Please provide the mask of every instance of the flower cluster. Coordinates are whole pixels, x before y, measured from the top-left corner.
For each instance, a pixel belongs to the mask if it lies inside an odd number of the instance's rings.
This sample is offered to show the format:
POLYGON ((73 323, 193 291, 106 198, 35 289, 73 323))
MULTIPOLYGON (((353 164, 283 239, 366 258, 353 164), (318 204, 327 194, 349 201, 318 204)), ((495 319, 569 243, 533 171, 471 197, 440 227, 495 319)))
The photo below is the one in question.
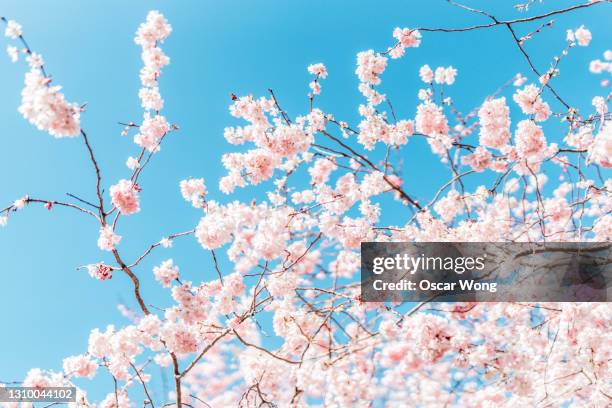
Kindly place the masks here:
POLYGON ((120 212, 125 215, 128 215, 136 213, 140 211, 140 202, 139 195, 140 187, 136 184, 129 180, 122 179, 116 184, 110 187, 110 194, 113 205, 117 207, 120 212))
POLYGON ((455 78, 457 74, 457 70, 453 66, 444 67, 440 66, 433 70, 429 65, 425 64, 419 70, 419 75, 422 81, 428 84, 431 84, 435 81, 436 84, 442 84, 451 85, 455 82, 455 78))
MULTIPOLYGON (((21 94, 21 104, 18 110, 31 124, 57 138, 78 136, 80 129, 80 116, 81 108, 76 104, 67 102, 61 91, 61 86, 51 86, 51 79, 44 74, 42 57, 26 48, 22 51, 28 55, 27 60, 31 69, 25 75, 25 85, 21 94)), ((15 40, 22 37, 22 26, 13 20, 6 21, 5 36, 15 40)), ((7 53, 12 62, 17 62, 19 55, 19 49, 14 46, 7 46, 7 53)))
POLYGON ((12 39, 16 39, 22 36, 23 30, 22 32, 22 27, 20 24, 13 20, 9 20, 6 25, 5 32, 5 36, 12 39))
POLYGON ((612 168, 612 123, 608 121, 600 130, 598 134, 594 139, 588 150, 588 161, 596 163, 607 168, 612 168))
POLYGON ((76 377, 82 377, 93 378, 96 372, 98 365, 89 357, 85 355, 78 355, 74 356, 68 357, 63 360, 63 367, 64 373, 69 376, 76 377))
POLYGON ((95 264, 91 264, 86 266, 88 272, 91 277, 97 279, 101 280, 112 279, 113 268, 103 263, 99 263, 95 264))
MULTIPOLYGON (((589 65, 589 69, 591 73, 598 74, 605 72, 612 74, 612 50, 606 50, 603 55, 604 59, 603 61, 599 59, 592 60, 589 65)), ((602 85, 606 85, 610 82, 603 82, 602 85)), ((608 80, 603 80, 606 81, 608 80)))
POLYGON ((139 92, 142 106, 145 110, 143 121, 138 132, 134 137, 135 143, 152 152, 157 151, 161 140, 171 128, 164 116, 158 114, 163 107, 164 102, 159 92, 158 79, 161 74, 163 67, 169 64, 170 60, 158 45, 163 42, 172 32, 172 28, 163 15, 156 11, 151 11, 147 16, 146 21, 139 26, 134 42, 142 47, 141 57, 144 65, 139 73, 142 87, 139 92))
POLYGON ((318 109, 313 111, 308 115, 297 118, 292 124, 275 105, 273 98, 268 99, 264 98, 255 99, 251 96, 236 98, 230 109, 231 114, 236 117, 244 119, 250 123, 246 126, 236 128, 230 127, 225 129, 225 138, 232 144, 242 144, 248 141, 255 144, 255 148, 243 153, 232 153, 224 154, 222 158, 224 166, 230 173, 220 180, 220 189, 225 193, 230 193, 237 187, 242 187, 249 183, 255 185, 263 182, 271 178, 276 168, 283 167, 287 168, 296 165, 300 155, 308 150, 311 144, 315 133, 324 129, 325 121, 322 112, 318 109))
POLYGON ((516 151, 520 159, 524 159, 533 162, 540 162, 545 157, 546 151, 546 140, 543 132, 541 128, 531 120, 523 120, 518 123, 515 136, 516 151))
POLYGON ((17 47, 13 46, 7 46, 6 50, 9 57, 12 63, 13 62, 14 63, 18 61, 19 57, 19 51, 17 47))
POLYGON ((64 95, 60 92, 61 86, 51 86, 51 80, 43 75, 40 66, 32 65, 31 69, 25 76, 25 86, 22 92, 22 99, 19 107, 19 111, 29 122, 40 130, 45 131, 57 138, 78 136, 80 129, 79 119, 80 117, 80 107, 76 104, 65 101, 64 95))
POLYGON ((519 105, 524 114, 534 115, 536 121, 543 121, 547 120, 551 113, 550 106, 541 99, 541 91, 536 85, 531 84, 521 89, 517 90, 513 96, 514 101, 519 105))
POLYGON ((393 32, 393 37, 398 41, 396 45, 389 50, 389 55, 393 58, 398 58, 402 57, 405 53, 405 48, 416 48, 420 46, 421 40, 421 35, 419 31, 415 29, 403 28, 396 27, 393 32))
MULTIPOLYGON (((159 150, 159 146, 163 137, 165 136, 170 129, 170 126, 164 116, 158 115, 151 116, 150 112, 145 112, 142 123, 139 128, 139 132, 134 137, 134 142, 151 152, 155 152, 159 150)), ((133 163, 134 167, 138 167, 138 163, 133 163)))
POLYGON ((478 114, 480 125, 480 145, 488 147, 499 148, 507 143, 510 137, 510 111, 503 96, 502 98, 492 99, 485 101, 479 110, 478 114))
POLYGON ((417 132, 421 133, 428 136, 428 141, 433 152, 438 155, 443 156, 448 148, 452 146, 452 140, 449 136, 449 130, 448 120, 441 107, 430 101, 418 105, 415 120, 416 128, 417 132))
MULTIPOLYGON (((518 73, 489 96, 477 96, 483 103, 462 113, 449 88, 458 73, 453 66, 433 68, 420 64, 418 75, 427 86, 417 91, 417 112, 395 107, 379 87, 387 64, 422 42, 419 30, 395 28, 396 45, 385 52, 365 51, 357 55, 358 90, 367 100, 357 105, 358 120, 352 125, 317 107, 314 100, 328 71, 323 64, 308 65, 307 72, 314 76, 305 114, 290 115, 271 89, 269 96, 233 95, 229 113, 242 123, 224 129, 225 140, 241 150, 224 154, 221 160, 228 173, 218 182, 222 194, 255 184, 264 193, 247 202, 238 201, 239 193, 222 202, 200 177, 179 181, 180 196, 195 209, 196 225, 186 232, 170 234, 148 246, 130 261, 120 249, 119 217, 140 211, 139 177, 159 145, 172 127, 159 112, 164 106, 156 81, 169 59, 158 46, 172 31, 162 14, 153 11, 139 28, 134 41, 142 47, 141 104, 145 111, 141 125, 130 122, 126 129, 139 128, 135 140, 143 149, 126 163, 134 173, 109 188, 112 208, 105 207, 106 196, 98 187, 99 206, 80 199, 76 204, 22 197, 0 212, 0 225, 6 224, 8 216, 37 204, 50 209, 60 205, 91 217, 99 223, 98 245, 114 263, 97 262, 84 267, 93 279, 110 280, 114 274, 127 274, 137 309, 119 305, 126 324, 91 330, 85 353, 64 358, 61 373, 32 369, 23 381, 24 387, 70 386, 73 378, 93 378, 99 370, 113 379, 114 388, 95 406, 80 389, 74 407, 126 408, 166 401, 165 405, 329 407, 378 406, 609 406, 611 309, 606 303, 470 302, 408 304, 399 302, 365 302, 356 281, 361 264, 360 249, 362 242, 501 242, 610 241, 612 237, 612 182, 604 171, 612 166, 612 127, 608 111, 608 96, 594 96, 592 114, 586 117, 571 107, 557 115, 557 102, 564 102, 545 77, 540 88, 518 73), (192 273, 175 257, 148 257, 168 250, 185 235, 197 242, 211 261, 192 273), (437 174, 425 174, 414 154, 426 140, 433 153, 437 174), (173 378, 171 391, 161 397, 150 392, 158 373, 173 378), (152 277, 169 297, 164 304, 155 304, 147 297, 152 277), (445 182, 413 196, 414 182, 429 184, 445 170, 445 182), (543 98, 551 93, 556 115, 543 98), (511 94, 521 110, 505 103, 511 94), (543 121, 561 116, 561 125, 543 121)), ((592 35, 583 27, 571 32, 570 42, 587 46, 592 35)), ((32 55, 28 58, 48 91, 40 56, 32 55)), ((9 22, 6 33, 11 39, 21 36, 21 27, 9 22)), ((609 69, 600 62, 592 71, 609 69)))
POLYGON ((376 53, 372 50, 364 51, 357 54, 357 67, 355 72, 361 82, 363 82, 369 85, 377 85, 381 83, 380 75, 385 71, 387 64, 387 58, 376 53))
POLYGON ((99 236, 97 242, 98 246, 101 250, 108 251, 113 251, 116 245, 118 245, 122 237, 116 234, 112 226, 107 225, 100 228, 99 236))
POLYGON ((491 164, 492 160, 492 155, 484 146, 478 146, 473 153, 467 155, 462 158, 462 164, 470 166, 473 170, 477 172, 481 172, 488 168, 491 164))
POLYGON ((203 178, 195 179, 191 178, 186 180, 182 180, 179 185, 182 196, 186 201, 191 203, 195 208, 200 208, 203 206, 207 191, 203 178))
POLYGON ((358 142, 368 150, 373 150, 377 142, 382 142, 391 146, 400 146, 406 144, 409 138, 414 132, 414 121, 410 120, 401 120, 394 124, 390 124, 386 119, 384 115, 377 114, 373 108, 362 105, 359 110, 364 119, 358 124, 359 129, 358 142))
POLYGON ((308 66, 307 70, 310 74, 315 75, 315 79, 310 82, 309 86, 311 89, 313 94, 316 95, 320 94, 321 90, 321 86, 319 80, 327 78, 328 73, 325 65, 321 63, 316 63, 318 64, 313 64, 308 66))
POLYGON ((589 45, 592 39, 592 35, 590 31, 582 25, 578 29, 574 30, 567 30, 567 35, 566 37, 568 42, 573 43, 577 42, 579 46, 585 47, 589 45))
POLYGON ((166 288, 170 286, 171 282, 179 278, 179 270, 178 266, 175 266, 172 259, 167 259, 169 260, 164 261, 158 266, 154 267, 153 271, 156 280, 160 282, 162 286, 166 288))

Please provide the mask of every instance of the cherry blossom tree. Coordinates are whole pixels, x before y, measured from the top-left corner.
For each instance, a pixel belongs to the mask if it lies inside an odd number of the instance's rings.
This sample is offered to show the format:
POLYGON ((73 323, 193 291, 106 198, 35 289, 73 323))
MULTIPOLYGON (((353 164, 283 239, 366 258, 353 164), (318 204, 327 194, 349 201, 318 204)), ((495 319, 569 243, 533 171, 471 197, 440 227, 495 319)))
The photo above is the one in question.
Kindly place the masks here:
POLYGON ((610 241, 612 234, 612 183, 606 173, 612 165, 612 122, 608 109, 612 51, 606 50, 585 69, 604 78, 593 96, 592 111, 581 111, 554 87, 562 63, 578 47, 588 47, 593 34, 581 23, 561 35, 567 42, 546 68, 536 66, 526 48, 544 30, 552 30, 555 16, 582 10, 610 13, 608 1, 592 1, 528 17, 537 4, 532 0, 516 6, 525 16, 508 21, 449 0, 458 13, 476 13, 485 21, 478 25, 448 28, 395 28, 386 49, 359 51, 355 73, 363 100, 358 102, 360 122, 351 124, 316 106, 329 72, 322 62, 304 68, 311 77, 308 110, 299 114, 287 112, 272 88, 267 95, 231 95, 230 113, 245 124, 225 129, 225 139, 232 145, 245 145, 247 149, 221 155, 227 174, 218 183, 225 197, 210 197, 203 177, 177 181, 177 191, 201 218, 191 231, 172 233, 142 249, 140 257, 128 260, 122 253, 120 219, 140 212, 141 176, 166 139, 179 128, 163 115, 164 101, 157 81, 170 60, 161 47, 173 29, 162 13, 151 11, 136 32, 134 42, 142 48, 141 90, 142 118, 121 125, 136 145, 135 154, 127 158, 126 178, 107 184, 96 158, 93 139, 80 123, 86 107, 67 100, 48 72, 41 55, 30 48, 18 23, 4 18, 8 57, 15 63, 25 58, 27 66, 19 111, 28 122, 55 138, 81 138, 93 171, 92 201, 72 194, 69 201, 27 195, 0 210, 0 227, 35 204, 96 219, 99 249, 113 255, 114 263, 93 262, 83 268, 102 285, 112 285, 115 274, 126 275, 133 284, 133 296, 139 308, 124 327, 94 328, 82 349, 64 359, 60 372, 33 368, 20 384, 37 387, 70 385, 76 377, 111 376, 115 385, 104 399, 94 404, 80 387, 75 406, 122 407, 137 406, 339 406, 491 407, 496 406, 611 406, 612 310, 606 303, 375 303, 361 301, 358 275, 361 241, 472 241, 477 242, 610 241), (480 106, 460 108, 454 104, 452 86, 462 75, 454 66, 431 67, 423 62, 418 72, 422 83, 413 117, 398 118, 390 99, 379 87, 388 64, 427 44, 427 35, 503 29, 524 58, 525 74, 501 79, 499 88, 483 98, 480 106), (414 138, 425 138, 431 149, 431 158, 448 168, 448 180, 432 197, 416 197, 401 173, 400 156, 414 138), (213 254, 215 279, 196 283, 181 279, 180 260, 169 258, 150 271, 140 265, 153 252, 167 250, 189 236, 213 254), (173 306, 163 310, 152 309, 140 287, 142 279, 156 279, 173 300, 173 306), (164 400, 154 401, 149 390, 155 365, 172 374, 174 388, 164 400), (232 192, 262 183, 268 192, 250 203, 233 200, 232 192), (262 316, 270 318, 281 345, 270 346, 257 320, 262 316), (397 225, 382 224, 382 211, 397 211, 398 205, 408 217, 397 225), (469 189, 463 181, 494 173, 496 182, 469 189), (556 182, 546 175, 547 169, 557 168, 563 176, 556 182), (227 256, 233 270, 222 270, 217 256, 227 256), (519 123, 511 123, 510 111, 523 115, 519 123), (543 193, 546 183, 554 184, 551 195, 543 193), (547 130, 560 122, 565 131, 547 130))

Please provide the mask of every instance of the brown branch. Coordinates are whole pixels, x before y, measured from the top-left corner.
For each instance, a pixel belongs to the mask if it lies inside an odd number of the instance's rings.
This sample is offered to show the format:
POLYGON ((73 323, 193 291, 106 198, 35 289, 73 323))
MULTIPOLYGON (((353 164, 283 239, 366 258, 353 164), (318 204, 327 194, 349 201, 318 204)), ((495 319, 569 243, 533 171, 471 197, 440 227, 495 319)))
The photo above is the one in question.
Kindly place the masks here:
POLYGON ((149 315, 150 313, 140 293, 140 284, 139 280, 132 270, 124 263, 116 249, 113 249, 112 252, 115 259, 121 268, 128 276, 133 282, 133 286, 134 294, 142 311, 145 315, 149 315))
POLYGON ((154 402, 149 393, 145 383, 137 367, 131 362, 130 361, 129 365, 133 368, 143 387, 145 393, 152 407, 155 408, 154 402))
POLYGON ((218 262, 215 251, 211 249, 211 253, 213 257, 214 265, 220 281, 222 285, 224 284, 222 274, 219 267, 218 262))
MULTIPOLYGON (((131 264, 127 267, 132 268, 136 266, 145 258, 156 248, 160 246, 161 244, 160 242, 156 242, 158 243, 153 244, 139 257, 131 264)), ((166 238, 172 240, 179 237, 190 235, 195 233, 194 229, 191 230, 179 233, 172 234, 164 238, 166 238)))
MULTIPOLYGON (((576 10, 590 7, 600 3, 604 3, 603 1, 599 2, 592 2, 576 5, 535 16, 511 20, 495 20, 494 22, 487 24, 481 24, 467 27, 457 28, 428 28, 424 27, 412 29, 425 32, 443 32, 447 33, 454 32, 465 32, 482 29, 485 29, 501 25, 516 24, 520 24, 540 20, 556 15, 571 12, 576 10)), ((609 2, 609 0, 604 1, 609 2)))
POLYGON ((184 377, 200 360, 215 344, 232 331, 231 329, 226 329, 209 344, 202 351, 189 365, 181 374, 180 372, 179 378, 184 377))
POLYGON ((98 216, 93 212, 73 204, 54 200, 47 200, 32 198, 27 198, 25 203, 38 203, 55 205, 74 209, 84 213, 90 215, 99 220, 98 216))
POLYGON ((260 346, 254 344, 247 341, 238 334, 237 331, 233 330, 233 334, 237 337, 239 341, 245 345, 245 346, 254 348, 261 351, 270 356, 281 361, 285 362, 289 364, 298 364, 302 363, 299 361, 295 361, 279 356, 260 346))
POLYGON ((182 404, 182 394, 181 379, 179 367, 178 360, 175 353, 171 352, 170 354, 173 362, 173 366, 175 382, 176 396, 176 403, 179 408, 181 408, 182 404))
MULTIPOLYGON (((514 30, 510 24, 507 24, 506 26, 510 32, 517 46, 527 61, 532 71, 539 77, 542 75, 540 73, 534 65, 530 57, 521 43, 520 39, 517 36, 514 30)), ((563 104, 569 111, 570 105, 563 100, 547 81, 545 85, 551 92, 559 102, 563 104)))
POLYGON ((82 128, 80 131, 88 151, 90 159, 94 167, 96 175, 96 191, 99 203, 99 212, 101 221, 104 225, 105 221, 104 204, 101 187, 101 175, 100 168, 97 161, 95 157, 87 135, 82 128))

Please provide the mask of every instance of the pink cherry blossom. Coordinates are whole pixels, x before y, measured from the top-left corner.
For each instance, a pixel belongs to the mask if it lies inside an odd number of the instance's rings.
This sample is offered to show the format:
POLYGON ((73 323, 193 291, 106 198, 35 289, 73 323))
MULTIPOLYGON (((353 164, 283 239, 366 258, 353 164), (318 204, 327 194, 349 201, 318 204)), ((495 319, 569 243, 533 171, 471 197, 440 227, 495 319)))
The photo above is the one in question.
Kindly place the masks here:
POLYGON ((156 115, 152 117, 147 113, 145 113, 143 121, 139 129, 139 133, 134 136, 135 143, 151 152, 159 151, 159 144, 162 139, 170 129, 170 126, 164 116, 156 115))
POLYGON ((588 158, 589 162, 594 162, 604 167, 608 168, 612 167, 612 122, 607 121, 601 129, 588 150, 588 158))
POLYGON ((15 21, 13 20, 9 20, 6 27, 5 32, 5 36, 14 39, 16 39, 22 35, 22 26, 15 21))
POLYGON ((323 79, 327 78, 328 73, 326 68, 324 64, 320 63, 316 63, 318 64, 313 64, 308 66, 307 70, 310 74, 319 76, 319 77, 323 79))
POLYGON ((419 30, 406 28, 402 28, 396 27, 393 32, 393 37, 398 41, 396 45, 389 49, 389 54, 392 58, 396 59, 402 57, 405 53, 405 48, 415 48, 420 46, 421 40, 421 34, 419 30))
POLYGON ((80 109, 78 105, 66 102, 63 94, 60 94, 61 86, 50 86, 50 79, 46 78, 38 68, 34 68, 29 72, 25 74, 25 86, 22 92, 22 98, 19 112, 32 124, 40 130, 45 131, 57 138, 78 136, 80 129, 80 109))
POLYGON ((196 228, 196 236, 203 247, 209 249, 215 249, 229 241, 234 230, 234 222, 224 208, 215 203, 210 203, 208 207, 208 213, 200 221, 196 228))
POLYGON ((161 13, 155 10, 151 10, 148 14, 145 22, 140 25, 138 29, 134 40, 136 44, 140 45, 144 48, 149 48, 155 45, 155 42, 162 42, 169 36, 172 31, 172 27, 161 13))
POLYGON ((35 52, 33 52, 27 56, 26 59, 30 68, 34 70, 42 68, 44 64, 44 60, 42 56, 35 52))
POLYGON ((299 125, 280 125, 275 128, 272 134, 268 135, 261 143, 261 146, 280 157, 288 157, 306 151, 309 147, 312 141, 312 136, 304 131, 299 125))
POLYGON ((387 58, 375 53, 373 50, 369 50, 358 53, 357 58, 357 68, 355 72, 359 78, 360 81, 373 85, 377 85, 381 82, 380 75, 385 71, 387 64, 387 58))
POLYGON ((518 87, 522 86, 527 80, 527 78, 521 74, 519 73, 514 77, 513 86, 518 87))
POLYGON ((317 159, 312 167, 310 167, 308 171, 311 177, 311 184, 322 184, 328 181, 331 173, 338 168, 335 163, 332 159, 324 158, 320 158, 322 159, 317 159))
POLYGON ((142 88, 139 92, 139 97, 141 100, 142 106, 145 110, 149 110, 160 111, 164 105, 164 101, 161 96, 157 87, 151 87, 149 88, 142 88))
POLYGON ((478 112, 480 124, 480 144, 489 147, 498 148, 506 144, 510 137, 510 111, 505 101, 505 97, 485 101, 478 112))
POLYGON ((203 178, 195 179, 190 178, 186 180, 182 180, 179 185, 180 185, 180 190, 182 195, 185 200, 191 203, 194 207, 198 208, 202 207, 207 191, 203 178))
POLYGON ((140 199, 138 194, 140 189, 138 185, 129 180, 122 179, 116 184, 110 187, 110 194, 112 203, 117 207, 122 214, 127 215, 136 213, 140 211, 140 199))
POLYGON ((172 259, 164 260, 160 265, 153 268, 153 272, 156 280, 160 282, 163 287, 169 287, 172 281, 178 279, 179 275, 179 270, 178 266, 175 266, 172 259))
POLYGON ((165 342, 169 350, 176 353, 181 354, 196 352, 198 343, 195 329, 190 326, 179 323, 166 323, 161 330, 161 337, 165 342))
POLYGON ((429 136, 442 135, 448 134, 449 129, 447 120, 441 108, 431 102, 426 102, 417 106, 417 112, 415 120, 417 131, 429 136))
POLYGON ((7 53, 9 57, 13 63, 17 62, 19 57, 19 52, 17 48, 18 47, 11 46, 7 46, 7 53))
POLYGON ((462 158, 462 164, 471 166, 474 171, 480 172, 484 170, 491 165, 492 157, 491 153, 485 148, 480 146, 471 154, 467 155, 462 158))
POLYGON ((126 165, 129 169, 134 170, 140 167, 140 163, 137 158, 131 157, 130 155, 126 161, 126 165))
POLYGON ((595 74, 601 74, 601 73, 610 69, 610 65, 608 62, 604 62, 598 59, 597 59, 590 61, 589 67, 589 71, 595 74))
POLYGON ((591 125, 586 125, 567 135, 564 140, 569 146, 581 149, 586 149, 590 147, 593 142, 593 129, 591 125))
POLYGON ((114 326, 111 325, 107 327, 106 332, 102 333, 99 329, 94 329, 90 332, 88 343, 88 353, 94 357, 101 358, 108 356, 112 353, 112 349, 111 340, 113 335, 115 331, 114 326))
POLYGON ((103 263, 99 263, 95 264, 91 264, 86 266, 87 269, 90 276, 93 278, 101 280, 112 279, 113 268, 103 263))
POLYGON ((445 197, 441 199, 435 204, 434 208, 441 217, 445 222, 449 222, 453 220, 456 216, 463 212, 464 204, 459 193, 455 190, 451 190, 445 197))
POLYGON ((531 84, 520 90, 517 90, 513 97, 514 101, 521 107, 523 113, 535 115, 535 120, 542 121, 546 120, 550 115, 551 111, 549 106, 546 102, 542 101, 539 90, 535 85, 531 84))
POLYGON ((577 41, 578 45, 583 47, 588 46, 592 38, 592 34, 588 29, 583 26, 581 26, 574 31, 568 30, 567 34, 567 38, 569 42, 577 41))
POLYGON ((606 101, 603 97, 599 96, 597 96, 592 99, 592 104, 596 109, 596 110, 599 114, 600 115, 605 115, 608 111, 608 109, 606 101))
POLYGON ((419 31, 415 29, 403 28, 396 27, 393 32, 393 37, 397 39, 400 44, 405 47, 413 47, 415 48, 419 46, 421 42, 421 35, 419 31))
POLYGON ((546 141, 542 129, 532 121, 528 120, 523 120, 518 123, 515 135, 515 142, 518 155, 522 158, 529 159, 542 159, 546 149, 546 141))
POLYGON ((434 78, 434 73, 432 69, 427 64, 422 66, 419 70, 419 75, 422 81, 426 83, 432 83, 434 78))
POLYGON ((15 201, 14 200, 13 207, 16 210, 20 210, 24 208, 28 203, 29 201, 29 197, 27 196, 25 196, 21 198, 15 201))
MULTIPOLYGON (((454 67, 450 66, 445 68, 440 66, 436 68, 434 75, 435 82, 438 84, 442 84, 451 85, 454 83, 457 71, 454 67)), ((424 73, 425 79, 421 78, 426 82, 432 82, 424 80, 429 78, 429 74, 426 69, 424 73)))
POLYGON ((78 355, 74 356, 68 357, 63 360, 63 367, 64 373, 68 376, 93 378, 96 372, 98 365, 87 356, 85 355, 78 355))
POLYGON ((549 199, 545 201, 544 206, 546 215, 550 216, 550 221, 564 226, 570 221, 572 214, 571 208, 565 199, 561 198, 555 198, 553 199, 549 199))
POLYGON ((454 67, 450 66, 446 68, 445 73, 445 81, 447 85, 451 85, 455 82, 455 78, 457 74, 457 70, 454 67))
POLYGON ((97 242, 100 249, 106 251, 110 251, 114 250, 116 245, 118 245, 121 240, 121 236, 117 235, 113 230, 112 226, 106 225, 108 226, 103 226, 100 230, 99 237, 97 242))

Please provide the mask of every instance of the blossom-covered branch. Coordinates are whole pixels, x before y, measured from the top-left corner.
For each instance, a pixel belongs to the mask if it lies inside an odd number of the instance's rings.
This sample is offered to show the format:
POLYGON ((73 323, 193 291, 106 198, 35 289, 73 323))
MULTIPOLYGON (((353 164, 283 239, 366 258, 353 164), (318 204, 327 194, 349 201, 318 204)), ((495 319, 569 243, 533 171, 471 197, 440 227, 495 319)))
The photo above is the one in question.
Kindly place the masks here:
MULTIPOLYGON (((30 203, 69 208, 97 219, 99 249, 112 255, 113 263, 94 262, 82 268, 107 285, 115 272, 129 277, 138 309, 125 312, 131 324, 91 330, 86 352, 65 358, 61 372, 32 369, 21 384, 28 386, 70 385, 74 378, 108 374, 115 385, 97 406, 124 408, 136 402, 153 406, 475 406, 606 406, 610 404, 610 307, 604 303, 419 303, 415 305, 363 301, 357 279, 361 242, 413 241, 535 242, 552 241, 610 241, 612 234, 612 183, 607 175, 612 165, 612 125, 608 105, 611 98, 606 80, 600 82, 607 95, 593 95, 591 111, 581 112, 555 90, 562 61, 579 47, 589 47, 593 35, 587 27, 577 23, 558 35, 565 44, 546 71, 537 69, 526 48, 545 30, 555 30, 551 17, 604 9, 609 1, 595 1, 513 20, 500 19, 487 12, 449 1, 458 11, 478 14, 491 22, 458 28, 395 28, 386 52, 359 51, 355 72, 362 100, 357 103, 358 121, 352 124, 318 107, 324 83, 334 77, 323 62, 304 67, 311 79, 302 114, 284 110, 283 96, 270 89, 266 96, 231 95, 230 115, 241 122, 225 129, 225 140, 241 150, 221 155, 227 174, 219 180, 219 190, 230 197, 235 190, 263 184, 266 194, 247 203, 210 195, 203 177, 177 181, 177 191, 201 218, 193 228, 144 245, 138 257, 127 262, 121 253, 120 219, 141 211, 142 174, 170 133, 179 129, 161 114, 165 104, 159 89, 160 74, 170 60, 160 47, 173 30, 163 14, 152 10, 136 32, 135 43, 141 47, 143 66, 140 72, 142 121, 121 121, 124 136, 134 132, 135 154, 127 158, 127 175, 106 189, 91 137, 80 125, 81 106, 67 102, 43 67, 42 58, 27 46, 19 23, 4 19, 6 36, 17 42, 6 50, 13 61, 25 54, 29 65, 19 111, 33 125, 57 138, 82 137, 95 175, 95 200, 69 195, 75 202, 22 198, 0 211, 0 226, 30 203), (418 47, 426 47, 429 33, 447 34, 504 28, 524 58, 530 73, 499 80, 500 85, 475 106, 460 108, 453 99, 453 85, 461 79, 460 66, 429 66, 426 60, 414 66, 422 83, 413 117, 401 117, 380 87, 387 65, 418 47), (142 268, 151 253, 171 249, 174 243, 193 236, 212 257, 212 279, 194 283, 181 277, 180 261, 168 258, 148 272, 142 268), (415 138, 426 140, 433 159, 445 166, 449 177, 428 196, 414 191, 412 180, 402 174, 402 158, 415 138), (166 309, 157 308, 141 290, 141 280, 153 278, 168 291, 174 303, 166 309), (172 374, 174 389, 156 402, 152 378, 159 370, 172 374), (555 171, 561 175, 559 182, 550 182, 555 171), (270 320, 275 338, 264 328, 270 320), (220 267, 221 255, 231 268, 220 267)), ((602 49, 587 69, 597 75, 612 73, 612 51, 602 49)), ((80 389, 75 406, 92 406, 85 391, 80 389)), ((533 1, 518 6, 527 11, 533 1)))

